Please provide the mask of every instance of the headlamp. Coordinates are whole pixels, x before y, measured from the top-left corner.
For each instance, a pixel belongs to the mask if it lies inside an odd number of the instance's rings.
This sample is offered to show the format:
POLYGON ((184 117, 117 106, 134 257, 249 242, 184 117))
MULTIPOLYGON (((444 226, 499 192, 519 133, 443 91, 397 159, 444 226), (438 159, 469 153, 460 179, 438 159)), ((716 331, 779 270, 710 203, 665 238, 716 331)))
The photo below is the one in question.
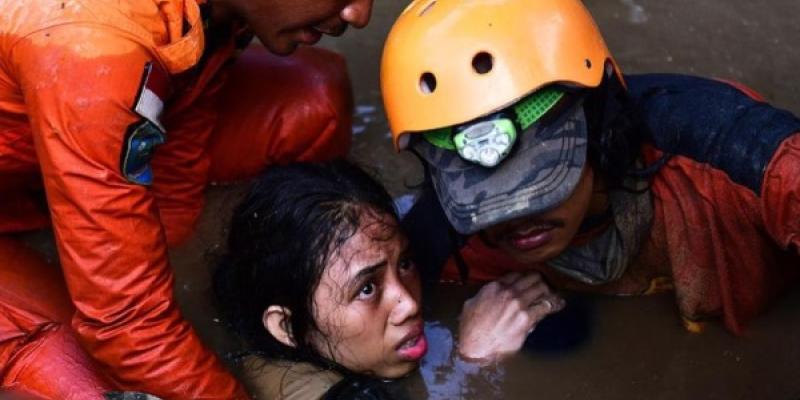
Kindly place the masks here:
POLYGON ((529 95, 503 111, 454 127, 443 128, 424 133, 423 135, 427 141, 438 147, 450 150, 456 150, 463 159, 489 168, 497 166, 510 152, 518 137, 518 129, 523 132, 538 121, 562 99, 565 92, 555 87, 547 87, 529 95))
POLYGON ((472 124, 460 128, 460 132, 456 133, 452 139, 459 154, 462 158, 485 167, 493 167, 499 164, 508 154, 517 137, 516 127, 511 119, 500 116, 495 119, 486 120, 472 124))

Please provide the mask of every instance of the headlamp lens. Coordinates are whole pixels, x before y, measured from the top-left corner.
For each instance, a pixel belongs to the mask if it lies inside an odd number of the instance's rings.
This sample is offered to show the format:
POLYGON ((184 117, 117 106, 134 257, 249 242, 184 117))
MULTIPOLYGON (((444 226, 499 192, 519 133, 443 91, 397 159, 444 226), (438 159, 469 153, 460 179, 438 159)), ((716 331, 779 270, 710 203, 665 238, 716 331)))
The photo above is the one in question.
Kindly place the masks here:
POLYGON ((532 93, 504 111, 488 118, 483 118, 460 126, 455 129, 451 126, 430 131, 423 134, 424 138, 430 143, 440 148, 450 150, 456 150, 463 159, 488 167, 493 167, 499 164, 509 153, 517 138, 517 127, 525 130, 537 122, 555 106, 564 97, 565 92, 557 86, 550 86, 532 93), (507 116, 513 111, 516 122, 507 116))
POLYGON ((516 128, 510 119, 501 117, 496 119, 478 122, 464 128, 453 137, 453 141, 458 152, 462 158, 486 167, 493 167, 499 164, 508 154, 517 136, 516 128))

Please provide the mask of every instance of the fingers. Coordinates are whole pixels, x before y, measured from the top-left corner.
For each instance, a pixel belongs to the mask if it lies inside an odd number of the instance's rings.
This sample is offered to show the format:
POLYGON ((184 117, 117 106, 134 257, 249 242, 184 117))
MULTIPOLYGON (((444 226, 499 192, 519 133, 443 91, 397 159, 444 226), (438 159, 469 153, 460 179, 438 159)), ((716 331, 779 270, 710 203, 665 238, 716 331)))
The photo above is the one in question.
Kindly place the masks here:
POLYGON ((498 320, 523 322, 527 331, 527 325, 533 326, 547 315, 561 310, 564 306, 564 300, 559 296, 554 294, 538 272, 531 272, 526 274, 514 273, 508 274, 497 280, 484 285, 476 296, 466 301, 462 312, 474 312, 481 313, 490 311, 498 320))
POLYGON ((562 310, 566 306, 566 301, 561 297, 557 295, 551 295, 534 304, 529 308, 541 307, 543 312, 546 314, 550 314, 555 313, 562 310))
POLYGON ((527 312, 534 325, 541 321, 546 316, 560 311, 565 307, 566 303, 564 299, 557 295, 553 294, 545 297, 529 306, 527 312))
POLYGON ((491 359, 518 351, 524 343, 528 335, 543 318, 550 314, 560 311, 564 306, 564 300, 552 292, 538 273, 529 273, 525 274, 513 273, 485 285, 480 289, 477 295, 465 302, 459 322, 459 352, 462 356, 472 359, 491 359))
POLYGON ((538 272, 532 272, 521 276, 517 278, 517 280, 510 285, 515 292, 521 293, 539 283, 543 283, 541 276, 538 272))
POLYGON ((504 276, 506 282, 515 279, 505 289, 512 291, 512 297, 516 298, 521 304, 524 309, 539 301, 543 298, 552 294, 550 289, 539 273, 534 271, 523 275, 521 274, 511 274, 504 276))
POLYGON ((505 286, 511 286, 522 276, 521 274, 516 272, 512 272, 505 275, 498 279, 496 282, 498 282, 505 286))

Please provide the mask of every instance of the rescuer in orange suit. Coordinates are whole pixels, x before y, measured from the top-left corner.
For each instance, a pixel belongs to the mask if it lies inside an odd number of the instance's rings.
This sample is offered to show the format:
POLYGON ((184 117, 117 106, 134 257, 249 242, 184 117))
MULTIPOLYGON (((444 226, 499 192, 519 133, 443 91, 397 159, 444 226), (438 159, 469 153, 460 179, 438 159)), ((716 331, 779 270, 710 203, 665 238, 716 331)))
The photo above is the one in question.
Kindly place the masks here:
POLYGON ((300 44, 314 44, 323 34, 340 35, 349 24, 359 29, 368 23, 373 0, 135 0, 124 2, 97 0, 0 0, 0 341, 0 390, 13 390, 43 398, 64 399, 99 399, 105 390, 138 390, 169 399, 246 399, 244 391, 182 317, 172 294, 173 277, 167 259, 167 247, 187 239, 201 210, 203 190, 209 181, 229 181, 251 177, 269 164, 300 160, 318 160, 345 155, 350 143, 351 94, 344 63, 337 54, 304 47, 288 58, 277 57, 264 51, 248 50, 232 61, 254 34, 272 54, 289 55, 300 44), (21 245, 13 234, 51 226, 54 230, 64 279, 21 245))

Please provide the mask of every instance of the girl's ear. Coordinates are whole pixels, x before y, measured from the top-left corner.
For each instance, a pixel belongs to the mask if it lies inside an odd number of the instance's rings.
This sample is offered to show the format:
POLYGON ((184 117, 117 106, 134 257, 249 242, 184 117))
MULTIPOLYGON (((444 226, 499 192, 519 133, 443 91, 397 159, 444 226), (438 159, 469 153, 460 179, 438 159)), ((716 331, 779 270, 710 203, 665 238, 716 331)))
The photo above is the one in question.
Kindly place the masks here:
POLYGON ((262 322, 267 331, 277 340, 287 346, 292 347, 296 347, 296 343, 293 336, 291 328, 291 311, 287 308, 282 306, 270 305, 264 312, 262 316, 262 322))

